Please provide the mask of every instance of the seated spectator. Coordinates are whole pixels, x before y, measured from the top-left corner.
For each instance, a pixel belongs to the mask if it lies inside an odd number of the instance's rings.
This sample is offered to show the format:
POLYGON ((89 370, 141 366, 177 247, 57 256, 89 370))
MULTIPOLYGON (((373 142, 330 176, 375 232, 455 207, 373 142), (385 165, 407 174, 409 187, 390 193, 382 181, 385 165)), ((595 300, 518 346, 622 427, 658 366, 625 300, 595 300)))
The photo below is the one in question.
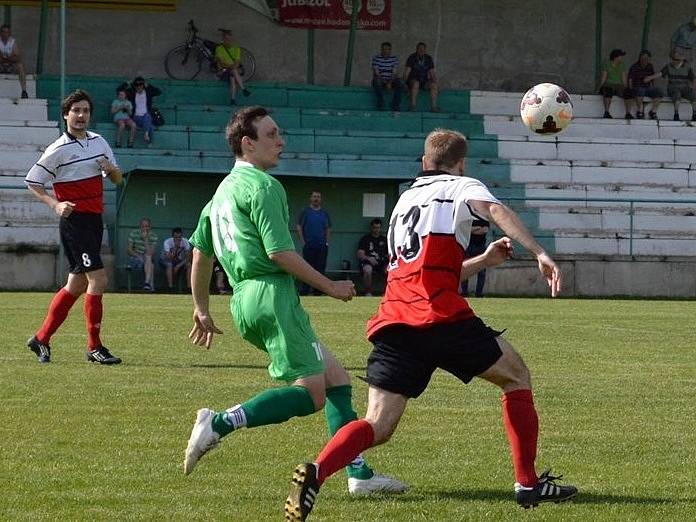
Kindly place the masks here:
POLYGON ((161 94, 161 90, 147 83, 142 76, 138 76, 132 81, 130 85, 124 84, 120 87, 126 89, 127 97, 131 103, 134 110, 133 119, 138 127, 144 131, 143 138, 148 147, 152 146, 154 126, 152 116, 153 107, 152 109, 153 98, 161 94))
MULTIPOLYGON (((481 219, 474 219, 472 223, 469 242, 466 251, 466 258, 472 258, 484 253, 486 249, 486 237, 490 224, 487 220, 481 219)), ((485 283, 486 272, 485 268, 477 272, 477 279, 475 293, 475 297, 483 297, 483 291, 485 283)), ((468 278, 461 283, 461 293, 464 297, 468 295, 468 278)))
POLYGON ((378 273, 385 274, 388 261, 388 257, 387 238, 381 234, 382 221, 378 218, 376 218, 371 221, 370 233, 363 236, 360 240, 357 252, 357 257, 361 267, 365 296, 371 296, 373 292, 373 274, 378 273))
POLYGON ((26 88, 26 74, 19 48, 14 37, 11 36, 11 27, 7 24, 3 24, 0 28, 0 74, 18 74, 21 91, 21 98, 26 99, 28 95, 26 88))
POLYGON ((151 220, 143 217, 140 221, 140 229, 129 232, 127 250, 129 257, 129 267, 133 270, 143 270, 144 274, 144 282, 143 289, 149 291, 154 291, 154 266, 153 259, 158 239, 157 235, 151 231, 151 220))
POLYGON ((120 148, 122 136, 124 130, 126 126, 130 129, 129 139, 127 145, 129 149, 133 147, 136 130, 136 124, 131 117, 133 113, 133 107, 131 102, 127 99, 125 88, 120 87, 116 89, 117 97, 113 101, 111 105, 111 111, 113 120, 117 127, 117 134, 115 144, 115 148, 120 148))
POLYGON ((219 295, 224 295, 229 294, 230 292, 226 274, 222 266, 215 257, 213 267, 215 287, 219 295))
POLYGON ((636 118, 640 119, 644 119, 644 112, 643 108, 644 102, 644 98, 648 97, 652 99, 652 106, 649 112, 649 118, 653 120, 657 119, 657 111, 663 94, 661 90, 654 86, 654 81, 644 82, 645 78, 655 73, 651 60, 651 53, 646 48, 640 52, 638 61, 631 66, 628 73, 628 85, 630 89, 635 96, 636 108, 636 118))
POLYGON ((667 90, 668 95, 672 100, 674 107, 674 121, 680 121, 679 111, 679 107, 682 97, 692 103, 692 121, 696 121, 696 98, 694 90, 695 75, 693 69, 683 57, 677 49, 672 54, 671 61, 661 69, 661 71, 651 76, 647 76, 644 81, 648 82, 660 77, 664 77, 668 79, 667 90))
POLYGON ((372 86, 375 92, 377 99, 377 110, 384 110, 384 90, 393 90, 391 107, 393 111, 399 111, 400 109, 402 91, 404 87, 402 82, 397 73, 399 62, 398 57, 391 55, 392 45, 388 42, 381 43, 381 50, 380 54, 374 56, 372 60, 373 75, 372 86))
POLYGON ((696 63, 696 15, 690 21, 679 26, 671 38, 670 55, 671 57, 675 51, 691 64, 696 63))
POLYGON ((165 267, 168 286, 170 291, 174 291, 174 280, 182 270, 185 272, 187 289, 191 289, 191 278, 192 248, 187 239, 183 238, 182 228, 176 226, 172 231, 172 237, 168 238, 164 241, 163 248, 160 257, 160 266, 165 267))
POLYGON ((419 90, 422 88, 430 91, 431 107, 431 112, 439 112, 438 101, 438 86, 433 59, 430 55, 426 54, 426 44, 422 42, 417 44, 416 51, 408 57, 404 73, 404 78, 410 92, 410 102, 409 111, 416 111, 416 102, 419 90))
POLYGON ((241 89, 244 96, 248 96, 252 93, 245 87, 241 75, 241 49, 239 45, 235 43, 230 30, 224 29, 220 29, 222 36, 222 41, 215 49, 215 57, 218 67, 218 79, 228 82, 230 95, 230 105, 236 105, 236 95, 237 85, 241 89))
POLYGON ((610 52, 609 60, 602 63, 601 70, 600 88, 599 92, 603 97, 605 111, 603 117, 611 119, 610 107, 613 96, 623 97, 625 106, 625 118, 628 120, 633 119, 631 112, 631 102, 633 95, 628 87, 628 83, 626 67, 623 61, 623 57, 627 53, 620 49, 615 49, 610 52))

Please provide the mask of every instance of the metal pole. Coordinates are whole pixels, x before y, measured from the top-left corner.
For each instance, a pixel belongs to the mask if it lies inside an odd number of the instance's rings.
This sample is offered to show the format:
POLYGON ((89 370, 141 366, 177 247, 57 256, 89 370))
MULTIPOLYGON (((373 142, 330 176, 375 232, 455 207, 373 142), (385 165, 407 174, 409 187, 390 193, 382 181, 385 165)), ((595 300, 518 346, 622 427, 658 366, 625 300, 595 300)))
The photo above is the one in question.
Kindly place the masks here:
MULTIPOLYGON (((66 95, 66 0, 61 0, 60 13, 60 97, 61 103, 66 95)), ((61 117, 61 128, 64 128, 65 120, 61 117)))
POLYGON ((643 28, 641 44, 641 49, 648 49, 648 44, 650 28, 652 23, 654 11, 654 4, 653 0, 647 0, 646 4, 646 8, 644 21, 643 28))
POLYGON ((42 0, 41 7, 39 35, 39 39, 37 51, 36 74, 39 75, 43 73, 44 52, 46 39, 46 34, 48 11, 48 0, 42 0))
POLYGON ((629 204, 629 254, 632 258, 633 254, 633 247, 634 225, 634 203, 632 200, 629 204))
POLYGON ((4 7, 3 22, 4 24, 11 25, 11 6, 9 5, 5 5, 4 7))
POLYGON ((603 33, 602 24, 603 0, 595 0, 595 73, 596 87, 598 86, 601 73, 602 55, 602 31, 603 33))
POLYGON ((315 31, 312 27, 307 30, 307 83, 311 85, 314 84, 314 58, 315 36, 315 31))
POLYGON ((360 0, 352 0, 352 5, 351 22, 349 32, 348 44, 344 80, 344 86, 350 85, 350 82, 352 70, 352 64, 354 52, 355 35, 357 27, 358 13, 360 5, 360 0))

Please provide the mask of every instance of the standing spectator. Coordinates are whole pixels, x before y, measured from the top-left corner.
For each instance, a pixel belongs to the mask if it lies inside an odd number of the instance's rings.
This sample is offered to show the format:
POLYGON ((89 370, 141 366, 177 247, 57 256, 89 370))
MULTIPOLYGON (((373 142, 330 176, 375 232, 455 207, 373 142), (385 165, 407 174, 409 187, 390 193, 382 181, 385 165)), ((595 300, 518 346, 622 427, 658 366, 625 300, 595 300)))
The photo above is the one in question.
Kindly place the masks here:
POLYGON ((11 36, 11 27, 7 24, 3 24, 0 28, 0 74, 18 74, 21 90, 21 98, 25 99, 29 96, 26 89, 26 74, 19 48, 14 37, 11 36))
POLYGON ((644 82, 646 77, 654 75, 655 71, 651 62, 651 54, 649 50, 645 49, 640 52, 638 61, 631 66, 628 73, 628 86, 635 96, 636 108, 636 118, 640 119, 644 119, 644 97, 648 97, 652 99, 652 106, 649 112, 649 118, 653 120, 657 119, 657 111, 663 94, 661 90, 654 86, 654 81, 644 82))
POLYGON ((176 227, 172 229, 172 237, 168 238, 164 241, 162 251, 160 257, 160 264, 166 271, 166 276, 169 290, 174 292, 174 280, 179 274, 181 270, 185 270, 187 290, 191 288, 191 258, 192 248, 187 239, 183 238, 183 233, 181 227, 176 227))
POLYGON ((377 99, 377 110, 384 110, 384 94, 385 90, 393 90, 391 107, 393 111, 399 111, 400 109, 402 91, 404 86, 397 73, 399 62, 398 57, 391 55, 392 46, 390 42, 383 42, 381 45, 381 50, 380 54, 374 56, 372 60, 373 75, 372 86, 375 92, 377 99))
POLYGON ((696 61, 696 15, 687 23, 683 24, 677 28, 671 39, 670 56, 676 51, 688 61, 692 66, 696 61))
POLYGON ((680 121, 679 111, 679 107, 682 97, 692 103, 692 121, 696 121, 696 77, 692 68, 677 49, 672 53, 671 61, 661 69, 661 71, 645 78, 643 82, 649 82, 660 77, 664 77, 668 79, 667 91, 668 95, 672 100, 674 107, 674 121, 680 121))
MULTIPOLYGON (((486 251, 486 237, 491 223, 484 219, 476 218, 472 221, 469 243, 466 249, 466 258, 469 259, 482 254, 486 251)), ((477 272, 477 278, 475 294, 476 297, 483 297, 483 290, 485 283, 486 271, 485 267, 477 272)), ((468 277, 462 280, 461 291, 462 296, 468 296, 468 277)))
POLYGON ((133 230, 129 233, 127 250, 129 257, 129 267, 133 270, 143 270, 144 274, 144 282, 143 289, 149 291, 154 291, 154 265, 153 261, 155 250, 158 240, 158 236, 151 229, 151 220, 145 217, 140 220, 139 230, 133 230))
POLYGON ((225 295, 229 294, 229 283, 226 275, 224 270, 222 266, 215 256, 213 264, 213 271, 214 277, 215 287, 219 295, 225 295))
POLYGON ((129 127, 130 131, 127 147, 132 149, 134 141, 137 125, 131 117, 133 114, 133 104, 127 99, 125 88, 120 87, 116 89, 117 97, 111 104, 111 111, 113 120, 117 127, 117 134, 115 144, 115 148, 120 148, 122 136, 125 126, 129 127))
POLYGON ((625 110, 625 118, 628 120, 633 119, 631 112, 631 106, 632 94, 628 86, 627 70, 622 58, 627 53, 620 49, 613 49, 609 56, 609 60, 602 63, 599 93, 603 96, 603 100, 605 111, 603 117, 608 119, 612 118, 610 111, 610 107, 613 96, 618 96, 624 98, 625 110))
POLYGON ((360 240, 357 252, 357 257, 361 267, 365 296, 371 296, 373 291, 373 274, 378 273, 385 274, 388 261, 388 256, 387 239, 381 232, 382 222, 380 218, 376 218, 371 221, 371 226, 370 233, 363 236, 360 240))
MULTIPOLYGON (((331 222, 329 214, 321 207, 322 197, 321 192, 315 190, 310 193, 309 206, 305 207, 300 214, 296 228, 301 243, 303 247, 303 259, 316 270, 323 275, 326 269, 329 242, 331 235, 331 222)), ((300 295, 308 295, 312 289, 307 283, 303 281, 300 291, 300 295)))
POLYGON ((241 49, 239 45, 234 42, 231 31, 224 29, 219 29, 222 33, 222 41, 215 49, 215 57, 218 67, 218 79, 228 82, 230 97, 230 105, 236 105, 236 91, 238 85, 244 96, 248 97, 251 93, 244 85, 242 78, 241 65, 241 49))
POLYGON ((68 260, 70 272, 65 286, 58 291, 53 298, 42 326, 27 342, 28 347, 35 353, 40 363, 49 363, 51 354, 50 339, 67 317, 71 308, 84 292, 84 314, 88 335, 87 361, 103 364, 119 364, 121 359, 112 355, 102 343, 100 336, 103 314, 102 296, 107 286, 108 280, 100 254, 103 232, 103 177, 108 177, 113 184, 121 183, 122 173, 107 142, 100 135, 87 131, 93 108, 92 100, 86 92, 77 89, 62 101, 61 108, 67 131, 47 148, 35 165, 29 171, 25 180, 30 192, 54 211, 60 218, 59 228, 62 247, 68 260), (53 184, 54 198, 46 192, 45 186, 48 182, 53 184))
POLYGON ((417 44, 416 51, 408 57, 404 73, 404 78, 410 92, 410 102, 409 111, 416 111, 416 102, 419 90, 422 88, 430 91, 431 107, 431 112, 439 112, 438 101, 438 86, 434 63, 432 57, 426 53, 426 44, 422 42, 417 44))
POLYGON ((125 84, 121 86, 126 89, 127 96, 131 103, 134 109, 133 119, 138 127, 144 131, 143 138, 148 147, 152 146, 154 126, 152 116, 153 107, 152 109, 153 98, 161 94, 161 90, 147 83, 142 76, 138 76, 132 81, 130 87, 125 84))

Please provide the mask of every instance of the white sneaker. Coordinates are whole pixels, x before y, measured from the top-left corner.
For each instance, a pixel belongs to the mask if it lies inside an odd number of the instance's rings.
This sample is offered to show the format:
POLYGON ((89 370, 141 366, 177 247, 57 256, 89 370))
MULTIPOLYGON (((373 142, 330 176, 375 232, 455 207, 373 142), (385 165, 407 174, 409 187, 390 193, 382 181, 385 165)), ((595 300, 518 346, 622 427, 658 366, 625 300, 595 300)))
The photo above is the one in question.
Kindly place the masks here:
POLYGON ((371 478, 367 479, 348 478, 348 489, 350 494, 356 496, 368 496, 374 493, 403 493, 410 489, 408 485, 388 476, 379 474, 374 474, 371 478))
POLYGON ((210 450, 214 448, 218 445, 220 439, 220 435, 212 430, 212 420, 216 412, 206 408, 197 411, 197 417, 190 436, 185 453, 184 470, 185 475, 190 474, 202 456, 210 450))

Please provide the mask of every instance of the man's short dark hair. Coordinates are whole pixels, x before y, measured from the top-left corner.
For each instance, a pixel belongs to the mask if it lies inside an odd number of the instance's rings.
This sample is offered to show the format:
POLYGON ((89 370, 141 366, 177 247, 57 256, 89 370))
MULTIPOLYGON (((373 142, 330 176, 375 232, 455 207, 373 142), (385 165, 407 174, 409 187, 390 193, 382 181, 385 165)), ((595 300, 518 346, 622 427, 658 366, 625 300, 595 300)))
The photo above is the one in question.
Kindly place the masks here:
POLYGON ((426 44, 423 42, 419 42, 416 47, 417 47, 417 48, 421 46, 426 47, 426 44))
POLYGON ((127 89, 124 87, 122 86, 120 86, 116 88, 116 92, 117 94, 121 92, 127 92, 127 89))
POLYGON ((435 129, 426 137, 424 154, 428 158, 435 164, 437 168, 452 168, 461 160, 466 157, 468 148, 466 138, 464 135, 456 131, 444 129, 435 129))
POLYGON ((91 114, 93 111, 93 104, 92 100, 90 96, 85 90, 78 89, 68 95, 62 102, 61 107, 62 115, 67 116, 71 109, 74 104, 78 102, 86 100, 89 104, 91 114))
POLYGON ((226 128, 226 139, 235 156, 241 157, 243 153, 241 145, 242 139, 246 136, 253 140, 258 140, 258 133, 256 123, 258 120, 269 115, 269 113, 264 107, 258 106, 251 106, 243 109, 237 112, 230 120, 226 128))
POLYGON ((381 43, 381 47, 385 47, 386 46, 390 48, 392 47, 392 44, 390 42, 386 41, 381 43))
POLYGON ((378 225, 382 225, 382 220, 379 218, 375 218, 370 222, 371 226, 378 225))
POLYGON ((1 25, 0 26, 0 30, 5 29, 11 30, 11 26, 9 24, 5 23, 1 25))
POLYGON ((181 227, 176 227, 172 229, 172 235, 176 234, 178 233, 183 235, 183 232, 181 227))

